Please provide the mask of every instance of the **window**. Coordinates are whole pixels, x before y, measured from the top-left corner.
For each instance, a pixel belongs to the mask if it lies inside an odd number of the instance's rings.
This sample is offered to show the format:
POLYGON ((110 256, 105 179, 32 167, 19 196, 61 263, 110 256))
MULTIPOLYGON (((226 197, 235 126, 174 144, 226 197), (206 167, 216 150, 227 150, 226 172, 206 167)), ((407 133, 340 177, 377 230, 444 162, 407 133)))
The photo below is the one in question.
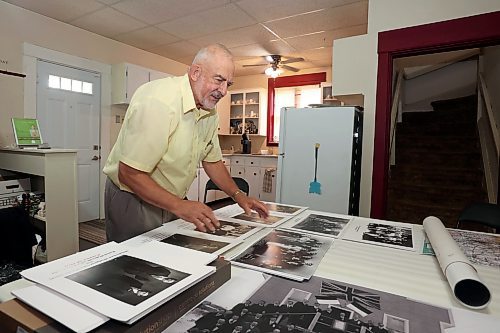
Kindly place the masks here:
POLYGON ((282 77, 268 79, 268 99, 267 144, 270 146, 277 146, 279 142, 279 135, 280 109, 284 106, 296 106, 300 107, 316 103, 320 103, 320 99, 321 91, 318 84, 326 81, 326 72, 282 77), (293 104, 291 104, 291 96, 290 89, 293 89, 293 104), (300 89, 299 98, 296 98, 296 91, 300 89), (288 88, 288 93, 286 89, 280 90, 280 88, 288 88))
POLYGON ((93 95, 93 83, 87 82, 83 82, 78 80, 74 80, 67 78, 57 76, 53 75, 49 75, 48 84, 49 88, 58 89, 64 90, 93 95))
POLYGON ((281 109, 284 107, 306 107, 311 104, 317 104, 321 103, 321 91, 319 85, 313 85, 309 86, 304 86, 280 88, 275 89, 274 121, 274 129, 273 142, 279 142, 280 120, 281 109))

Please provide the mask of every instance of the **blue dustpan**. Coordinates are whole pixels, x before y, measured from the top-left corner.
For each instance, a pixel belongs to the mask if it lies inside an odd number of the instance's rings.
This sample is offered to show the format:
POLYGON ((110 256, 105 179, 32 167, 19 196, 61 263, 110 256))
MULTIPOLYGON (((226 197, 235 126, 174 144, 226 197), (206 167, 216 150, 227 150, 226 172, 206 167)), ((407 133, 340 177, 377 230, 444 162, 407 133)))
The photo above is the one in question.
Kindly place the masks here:
POLYGON ((318 152, 320 145, 321 144, 317 143, 315 145, 315 164, 314 181, 310 182, 309 189, 309 193, 321 194, 321 185, 317 180, 317 168, 318 152))

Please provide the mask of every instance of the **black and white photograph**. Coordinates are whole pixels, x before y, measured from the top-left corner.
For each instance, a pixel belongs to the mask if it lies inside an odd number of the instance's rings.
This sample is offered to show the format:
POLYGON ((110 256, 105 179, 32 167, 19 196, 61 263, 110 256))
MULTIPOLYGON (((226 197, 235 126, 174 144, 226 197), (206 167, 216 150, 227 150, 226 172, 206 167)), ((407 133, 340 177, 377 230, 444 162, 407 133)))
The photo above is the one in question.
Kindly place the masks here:
POLYGON ((270 227, 275 226, 280 223, 287 219, 287 218, 270 215, 266 218, 261 218, 257 212, 252 211, 250 215, 248 215, 244 213, 233 216, 234 219, 237 219, 246 221, 260 224, 265 225, 270 227))
POLYGON ((174 234, 170 236, 161 240, 161 242, 170 244, 198 251, 209 253, 213 253, 221 249, 230 243, 208 239, 200 238, 182 234, 174 234))
POLYGON ((216 228, 216 230, 208 233, 222 237, 226 237, 235 239, 244 236, 253 232, 260 228, 258 227, 240 223, 230 221, 221 219, 219 219, 220 227, 216 228))
POLYGON ((233 303, 227 304, 227 293, 215 293, 167 329, 164 333, 197 332, 260 332, 265 333, 298 332, 320 333, 327 332, 371 332, 384 333, 395 332, 408 333, 412 331, 431 333, 448 332, 441 327, 451 328, 455 327, 452 313, 449 309, 418 302, 401 296, 319 277, 313 276, 309 281, 301 282, 286 280, 276 277, 270 277, 255 292, 251 290, 245 299, 235 299, 233 303))
POLYGON ((282 204, 276 203, 265 203, 267 207, 271 212, 275 212, 285 214, 292 214, 290 215, 296 214, 301 211, 305 210, 305 207, 295 206, 282 204))
POLYGON ((376 223, 364 218, 353 218, 349 223, 347 227, 340 237, 345 240, 349 240, 361 242, 405 250, 413 251, 417 251, 417 247, 413 227, 402 223, 385 221, 381 221, 376 223))
POLYGON ((350 220, 348 219, 332 216, 316 214, 311 214, 296 224, 290 227, 290 229, 297 229, 315 234, 319 234, 325 236, 330 236, 337 237, 343 230, 350 220))
POLYGON ((333 240, 312 235, 284 230, 274 230, 255 243, 249 248, 241 254, 237 256, 232 260, 235 265, 241 265, 273 274, 297 280, 309 279, 314 273, 319 263, 331 245, 333 240))
POLYGON ((412 236, 412 229, 407 227, 402 227, 383 224, 373 223, 368 223, 368 230, 363 233, 363 240, 407 247, 413 247, 412 236))
POLYGON ((66 278, 84 285, 116 299, 131 305, 136 305, 166 289, 187 277, 189 274, 137 258, 123 255, 66 277, 66 278))

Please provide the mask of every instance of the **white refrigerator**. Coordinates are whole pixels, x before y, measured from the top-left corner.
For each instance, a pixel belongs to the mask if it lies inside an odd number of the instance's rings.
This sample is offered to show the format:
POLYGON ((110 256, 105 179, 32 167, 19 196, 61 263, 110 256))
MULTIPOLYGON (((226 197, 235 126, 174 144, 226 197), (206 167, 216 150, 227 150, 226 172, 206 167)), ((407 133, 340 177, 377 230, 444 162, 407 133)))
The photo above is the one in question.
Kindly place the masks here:
POLYGON ((305 206, 315 210, 352 215, 359 215, 359 202, 363 114, 361 108, 350 106, 338 107, 288 108, 281 109, 279 152, 277 176, 277 189, 276 201, 282 203, 305 206))

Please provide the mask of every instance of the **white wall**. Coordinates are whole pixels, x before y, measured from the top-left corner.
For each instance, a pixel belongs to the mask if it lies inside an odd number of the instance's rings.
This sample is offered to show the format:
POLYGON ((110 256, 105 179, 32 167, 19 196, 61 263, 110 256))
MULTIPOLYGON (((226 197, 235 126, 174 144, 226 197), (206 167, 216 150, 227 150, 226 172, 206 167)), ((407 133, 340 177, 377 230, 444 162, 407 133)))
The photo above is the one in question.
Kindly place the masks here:
POLYGON ((428 111, 432 111, 433 109, 430 103, 438 100, 455 98, 472 95, 476 93, 477 79, 477 60, 459 62, 416 77, 403 82, 403 90, 404 94, 403 101, 403 112, 428 111))
POLYGON ((483 63, 482 74, 488 89, 490 99, 494 117, 497 125, 497 129, 500 131, 500 128, 498 128, 500 125, 500 94, 498 93, 500 90, 500 46, 496 46, 492 47, 488 47, 483 49, 483 63))
MULTIPOLYGON (((1 1, 0 6, 0 69, 16 72, 23 72, 23 44, 27 43, 68 54, 106 64, 111 64, 121 62, 130 62, 146 67, 173 74, 181 74, 185 72, 187 66, 177 62, 124 44, 23 9, 1 1)), ((2 87, 0 91, 0 98, 2 105, 9 105, 8 109, 4 107, 0 115, 0 146, 12 144, 14 140, 8 120, 13 116, 22 117, 24 112, 23 91, 23 80, 17 78, 0 75, 0 83, 2 87)), ((33 80, 34 78, 27 77, 26 80, 33 80)))
MULTIPOLYGON (((10 118, 14 117, 35 116, 34 103, 36 89, 28 88, 35 85, 36 75, 31 75, 32 66, 24 60, 30 61, 36 58, 32 56, 24 57, 26 46, 33 45, 49 51, 41 53, 49 54, 60 53, 74 56, 92 63, 100 63, 104 69, 115 63, 130 62, 141 66, 176 75, 185 73, 187 66, 167 58, 141 50, 35 13, 13 5, 0 1, 0 69, 8 71, 21 73, 26 71, 30 74, 24 79, 0 74, 0 147, 9 146, 15 142, 10 123, 10 118)), ((115 114, 124 114, 124 110, 110 105, 111 95, 110 79, 108 70, 102 81, 104 95, 101 100, 106 104, 101 104, 101 142, 103 163, 107 157, 110 149, 115 140, 121 124, 115 124, 114 119, 115 114)), ((103 207, 101 207, 101 216, 103 216, 103 207)), ((101 181, 102 189, 105 182, 101 181)))
POLYGON ((439 0, 373 0, 369 2, 368 23, 368 34, 334 41, 333 52, 333 65, 332 74, 334 95, 359 93, 364 95, 364 125, 360 212, 360 216, 369 216, 371 205, 372 171, 374 130, 377 69, 377 48, 378 32, 428 23, 436 22, 500 10, 500 1, 496 0, 439 0))

